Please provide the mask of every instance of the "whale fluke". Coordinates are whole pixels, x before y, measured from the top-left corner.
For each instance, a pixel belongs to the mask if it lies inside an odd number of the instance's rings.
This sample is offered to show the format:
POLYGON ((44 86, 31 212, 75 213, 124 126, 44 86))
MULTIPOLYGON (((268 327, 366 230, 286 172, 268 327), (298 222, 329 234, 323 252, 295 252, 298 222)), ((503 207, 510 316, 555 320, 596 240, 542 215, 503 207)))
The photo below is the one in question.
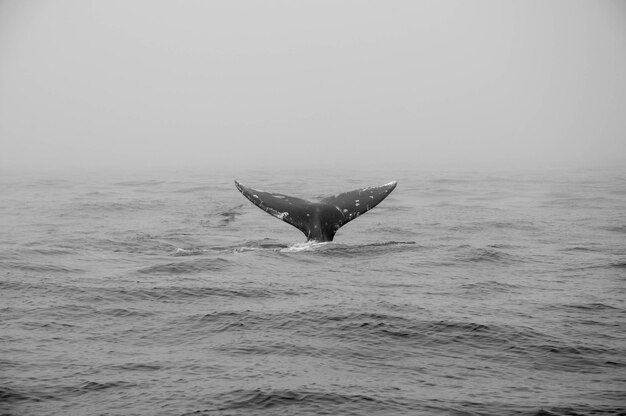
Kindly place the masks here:
POLYGON ((271 215, 288 223, 300 230, 306 235, 308 241, 317 241, 321 242, 332 241, 338 229, 347 223, 373 208, 388 196, 397 185, 397 180, 384 185, 359 189, 324 198, 317 202, 312 202, 302 199, 282 194, 258 190, 247 187, 235 180, 236 187, 244 196, 254 204, 271 215))

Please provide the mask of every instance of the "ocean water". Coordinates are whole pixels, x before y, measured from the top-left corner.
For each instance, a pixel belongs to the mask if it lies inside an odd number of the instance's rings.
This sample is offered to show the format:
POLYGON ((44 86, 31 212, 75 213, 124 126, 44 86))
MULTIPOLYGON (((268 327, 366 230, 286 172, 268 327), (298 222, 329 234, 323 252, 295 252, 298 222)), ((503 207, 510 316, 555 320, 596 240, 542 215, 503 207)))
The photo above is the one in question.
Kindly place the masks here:
POLYGON ((235 190, 232 175, 203 172, 165 172, 119 175, 86 175, 56 179, 10 175, 0 178, 0 415, 626 415, 626 171, 597 170, 522 172, 239 172, 237 179, 250 186, 308 198, 399 180, 398 188, 376 208, 340 229, 333 243, 307 244, 301 232, 261 211, 235 190))

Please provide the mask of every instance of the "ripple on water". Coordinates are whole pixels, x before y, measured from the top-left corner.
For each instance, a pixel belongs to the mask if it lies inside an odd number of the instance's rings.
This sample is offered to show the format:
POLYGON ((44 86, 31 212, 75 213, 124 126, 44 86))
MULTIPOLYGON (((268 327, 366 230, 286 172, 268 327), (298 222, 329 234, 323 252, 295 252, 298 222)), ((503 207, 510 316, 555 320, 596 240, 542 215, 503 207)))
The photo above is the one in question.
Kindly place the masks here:
POLYGON ((137 271, 142 274, 160 275, 191 274, 209 271, 222 271, 226 269, 232 264, 231 260, 220 258, 209 259, 201 258, 195 258, 191 260, 187 260, 187 259, 175 262, 144 267, 137 271))
MULTIPOLYGON (((236 410, 247 412, 262 412, 268 414, 276 414, 274 413, 287 414, 293 412, 297 414, 332 414, 333 409, 343 414, 364 414, 383 411, 389 412, 406 411, 410 409, 410 402, 402 399, 389 397, 384 399, 368 394, 356 394, 329 392, 324 390, 308 389, 238 389, 221 394, 214 399, 216 408, 221 411, 236 410)), ((210 409, 196 411, 192 414, 209 414, 210 409)))

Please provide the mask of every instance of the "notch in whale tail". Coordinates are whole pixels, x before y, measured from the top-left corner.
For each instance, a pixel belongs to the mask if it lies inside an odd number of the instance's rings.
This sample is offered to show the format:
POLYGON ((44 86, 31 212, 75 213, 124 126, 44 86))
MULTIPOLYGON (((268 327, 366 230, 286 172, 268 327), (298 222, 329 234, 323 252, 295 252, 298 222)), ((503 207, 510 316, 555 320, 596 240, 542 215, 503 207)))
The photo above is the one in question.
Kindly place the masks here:
POLYGON ((247 187, 235 180, 236 187, 244 196, 254 204, 271 215, 284 221, 297 228, 305 234, 308 241, 317 241, 321 242, 332 241, 338 229, 347 223, 373 208, 386 198, 396 188, 397 180, 384 185, 359 189, 324 198, 317 202, 313 202, 282 194, 258 190, 247 187))

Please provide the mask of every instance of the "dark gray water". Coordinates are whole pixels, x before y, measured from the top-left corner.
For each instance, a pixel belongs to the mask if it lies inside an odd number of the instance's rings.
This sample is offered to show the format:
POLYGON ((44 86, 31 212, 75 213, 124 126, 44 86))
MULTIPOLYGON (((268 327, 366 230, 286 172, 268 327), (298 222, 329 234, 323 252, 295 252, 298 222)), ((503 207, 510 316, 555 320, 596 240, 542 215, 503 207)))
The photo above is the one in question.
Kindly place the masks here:
POLYGON ((316 197, 398 179, 398 188, 377 208, 339 230, 334 243, 304 246, 301 232, 254 207, 237 192, 230 176, 188 173, 43 179, 7 176, 0 179, 0 307, 1 315, 0 374, 0 413, 14 415, 323 415, 617 415, 626 413, 626 173, 611 171, 498 174, 412 172, 359 174, 243 172, 238 177, 244 184, 303 197, 316 197))

